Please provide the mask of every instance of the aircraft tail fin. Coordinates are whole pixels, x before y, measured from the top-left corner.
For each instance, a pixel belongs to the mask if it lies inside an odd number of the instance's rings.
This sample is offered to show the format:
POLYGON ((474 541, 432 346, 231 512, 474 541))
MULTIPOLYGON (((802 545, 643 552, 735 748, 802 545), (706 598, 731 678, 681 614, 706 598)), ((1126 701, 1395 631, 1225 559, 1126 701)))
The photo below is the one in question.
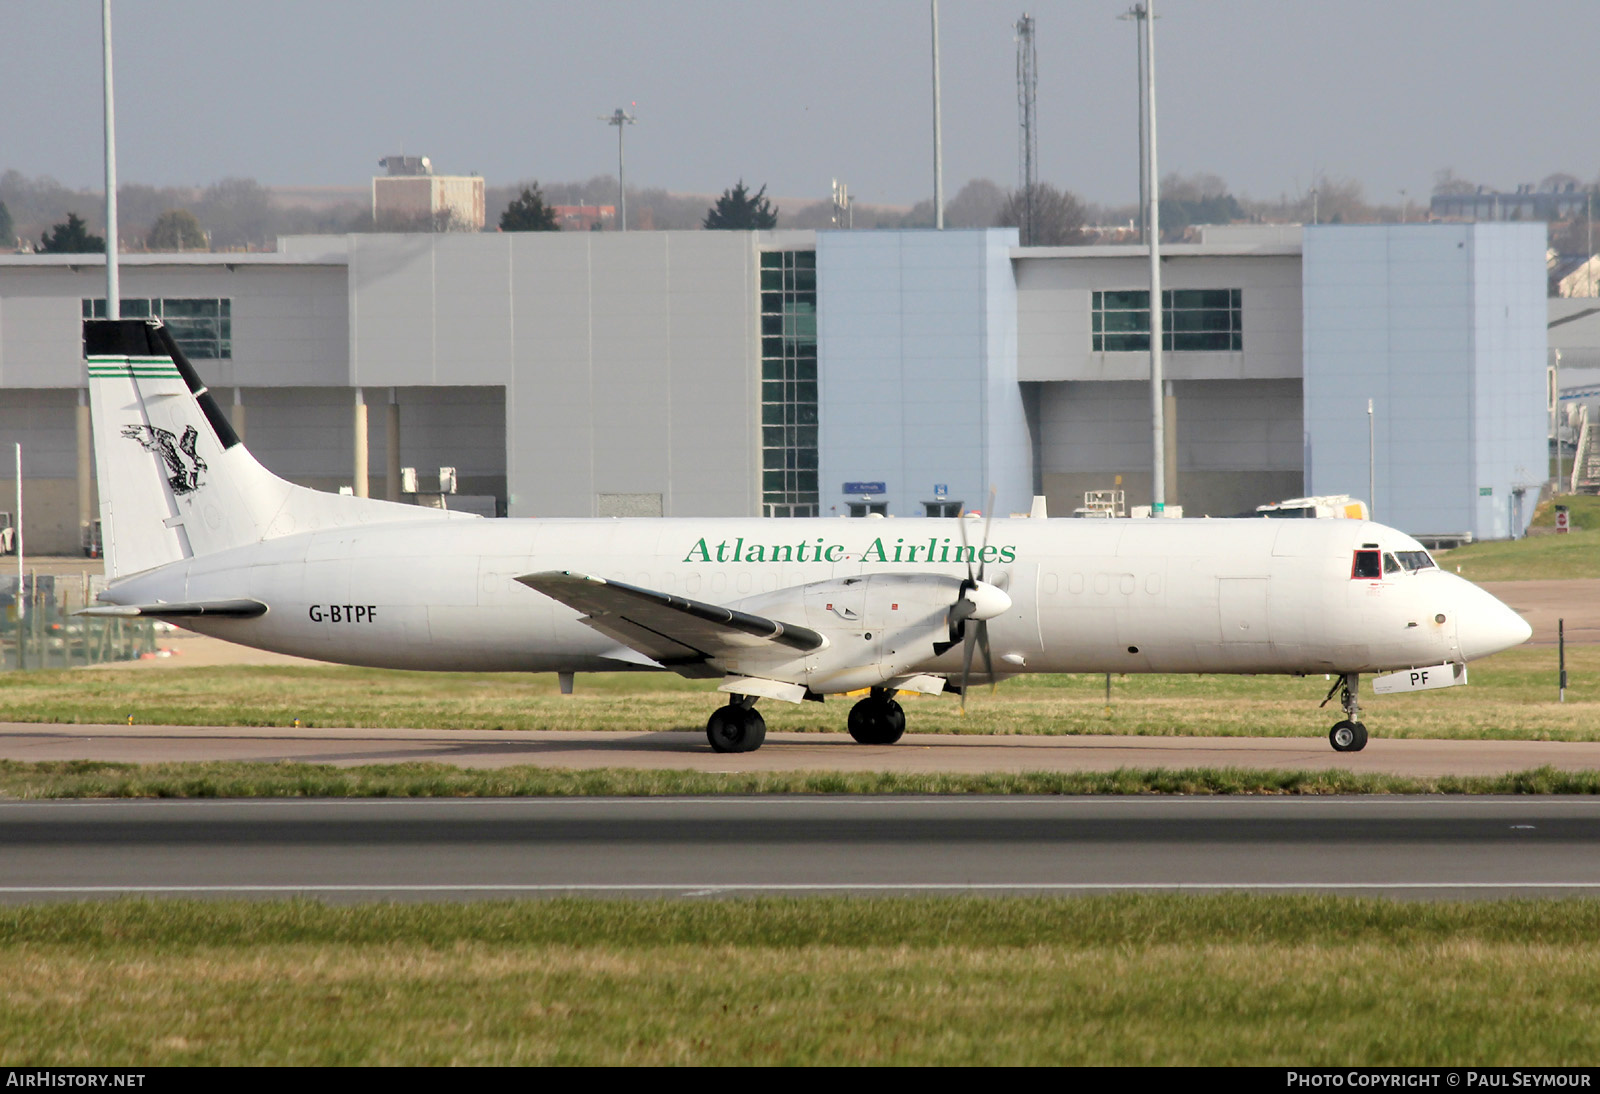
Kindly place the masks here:
POLYGON ((152 319, 84 320, 84 338, 107 577, 114 579, 166 563, 299 532, 348 525, 468 516, 385 501, 323 493, 297 486, 275 476, 252 457, 165 327, 152 319))

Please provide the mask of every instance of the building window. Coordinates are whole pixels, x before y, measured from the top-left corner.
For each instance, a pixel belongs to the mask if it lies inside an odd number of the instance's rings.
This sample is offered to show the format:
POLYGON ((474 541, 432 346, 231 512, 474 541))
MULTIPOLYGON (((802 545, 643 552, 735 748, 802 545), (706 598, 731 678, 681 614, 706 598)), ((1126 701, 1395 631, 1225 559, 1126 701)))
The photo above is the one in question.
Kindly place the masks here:
MULTIPOLYGON (((1163 349, 1169 351, 1238 351, 1242 349, 1242 292, 1238 289, 1163 290, 1163 349)), ((1093 291, 1092 295, 1092 343, 1094 352, 1149 351, 1149 290, 1093 291)))
POLYGON ((935 518, 953 518, 962 516, 962 503, 958 501, 940 501, 923 502, 926 517, 935 518))
MULTIPOLYGON (((185 356, 191 359, 231 359, 231 298, 167 298, 135 299, 123 298, 120 302, 121 318, 160 318, 185 356)), ((85 319, 106 317, 106 300, 100 298, 82 300, 82 314, 85 319)))
POLYGON ((763 515, 778 517, 813 517, 819 515, 817 348, 815 252, 811 251, 777 251, 761 253, 762 394, 761 398, 762 462, 763 515))

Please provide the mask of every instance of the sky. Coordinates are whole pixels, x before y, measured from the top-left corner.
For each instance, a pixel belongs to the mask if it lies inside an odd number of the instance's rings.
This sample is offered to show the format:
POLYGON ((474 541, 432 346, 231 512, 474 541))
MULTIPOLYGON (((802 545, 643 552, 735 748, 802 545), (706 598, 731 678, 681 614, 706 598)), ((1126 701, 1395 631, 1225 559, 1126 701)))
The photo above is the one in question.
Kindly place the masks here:
MULTIPOLYGON (((450 0, 113 0, 119 181, 196 186, 235 176, 276 185, 364 187, 388 153, 428 154, 439 173, 482 173, 492 186, 530 179, 573 181, 616 172, 617 133, 598 118, 622 106, 638 118, 625 134, 629 185, 713 195, 741 178, 781 198, 826 200, 834 177, 845 181, 858 202, 906 206, 933 193, 929 0, 450 0)), ((1593 66, 1600 11, 1594 0, 1322 0, 1155 0, 1158 162, 1162 174, 1209 172, 1256 199, 1299 195, 1320 175, 1360 180, 1373 203, 1425 200, 1439 169, 1507 190, 1561 170, 1591 181, 1600 171, 1600 144, 1580 77, 1593 66)), ((1135 24, 1117 18, 1133 0, 942 0, 940 8, 946 198, 975 176, 1014 186, 1019 178, 1015 24, 1025 8, 1036 19, 1040 178, 1108 206, 1136 201, 1138 171, 1135 24)), ((103 185, 100 0, 0 0, 7 49, 0 67, 0 167, 93 189, 103 185)))

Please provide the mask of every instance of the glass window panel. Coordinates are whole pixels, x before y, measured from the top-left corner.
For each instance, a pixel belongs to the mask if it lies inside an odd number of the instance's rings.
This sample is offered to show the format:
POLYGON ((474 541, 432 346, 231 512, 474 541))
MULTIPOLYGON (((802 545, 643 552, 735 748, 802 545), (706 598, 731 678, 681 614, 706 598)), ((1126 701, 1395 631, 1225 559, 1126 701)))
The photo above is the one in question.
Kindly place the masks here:
POLYGON ((783 256, 782 252, 765 251, 760 254, 760 265, 763 270, 780 268, 783 264, 783 256))
POLYGON ((783 447, 785 440, 785 429, 780 426, 765 426, 762 430, 762 443, 764 447, 773 448, 783 447))
POLYGON ((797 268, 815 270, 815 252, 807 250, 794 252, 794 261, 797 268))
POLYGON ((1103 350, 1107 352, 1149 351, 1150 335, 1146 332, 1139 334, 1107 334, 1103 336, 1104 340, 1103 350))
POLYGON ((782 315, 763 315, 761 321, 763 335, 779 335, 783 333, 784 320, 782 315))
POLYGON ((1104 329, 1105 333, 1140 332, 1149 333, 1149 311, 1104 312, 1104 329))
POLYGON ((782 425, 784 421, 783 409, 781 405, 769 404, 762 404, 762 423, 768 425, 782 425))
POLYGON ((798 489, 805 492, 812 493, 818 491, 818 476, 816 471, 801 471, 798 476, 798 489))
POLYGON ((762 338, 762 356, 766 358, 781 358, 783 354, 783 343, 781 337, 775 336, 762 338))
POLYGON ((817 403, 818 398, 818 390, 815 382, 802 382, 797 385, 796 397, 801 402, 817 403))
POLYGON ((784 449, 767 449, 763 451, 763 467, 767 470, 781 469, 784 464, 784 449))
POLYGON ((765 380, 773 380, 782 379, 784 374, 784 369, 783 362, 772 360, 764 360, 762 364, 762 378, 765 380))
POLYGON ((782 292, 762 292, 761 297, 761 311, 765 314, 771 314, 779 312, 782 306, 782 292))
POLYGON ((794 287, 796 291, 809 294, 816 292, 816 275, 814 269, 800 269, 795 271, 794 280, 794 287))
POLYGON ((802 360, 797 361, 795 365, 797 379, 805 381, 815 381, 817 374, 817 365, 815 360, 802 360))
POLYGON ((795 421, 801 425, 816 425, 818 422, 818 416, 816 404, 807 404, 799 407, 795 421))
POLYGON ((784 490, 784 471, 763 471, 763 490, 781 494, 784 490))
POLYGON ((762 385, 762 398, 764 403, 780 403, 784 401, 784 383, 780 381, 764 381, 762 385))
POLYGON ((779 291, 782 287, 782 271, 775 269, 765 269, 761 270, 760 286, 763 291, 779 291))
POLYGON ((1149 303, 1149 292, 1145 291, 1116 291, 1103 293, 1103 307, 1107 310, 1148 309, 1149 303))
POLYGON ((800 469, 816 470, 818 466, 818 453, 815 449, 807 448, 797 449, 797 462, 800 469))

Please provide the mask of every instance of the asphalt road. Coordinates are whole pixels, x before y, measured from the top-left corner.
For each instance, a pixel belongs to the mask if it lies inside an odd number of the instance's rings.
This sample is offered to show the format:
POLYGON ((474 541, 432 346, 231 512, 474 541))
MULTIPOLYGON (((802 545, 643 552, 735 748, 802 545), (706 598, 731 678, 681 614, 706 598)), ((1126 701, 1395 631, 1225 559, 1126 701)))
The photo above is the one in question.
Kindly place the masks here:
POLYGON ((1545 766, 1573 772, 1600 769, 1600 742, 1478 741, 1382 738, 1381 731, 1361 753, 1336 753, 1323 736, 1292 738, 1213 737, 908 735, 892 746, 859 746, 845 733, 772 733, 755 753, 719 754, 709 749, 703 732, 521 732, 399 729, 0 724, 0 759, 26 761, 94 760, 143 764, 208 760, 311 763, 350 766, 426 761, 473 769, 525 765, 565 769, 626 768, 722 772, 849 771, 919 773, 1087 772, 1134 768, 1238 767, 1259 770, 1342 770, 1416 777, 1505 774, 1545 766))
POLYGON ((142 894, 264 898, 303 895, 334 901, 498 898, 588 894, 704 897, 766 893, 900 894, 935 892, 1088 894, 1117 890, 1305 890, 1417 898, 1600 895, 1600 802, 1583 798, 1315 798, 862 798, 221 801, 0 802, 0 900, 16 902, 142 894))

